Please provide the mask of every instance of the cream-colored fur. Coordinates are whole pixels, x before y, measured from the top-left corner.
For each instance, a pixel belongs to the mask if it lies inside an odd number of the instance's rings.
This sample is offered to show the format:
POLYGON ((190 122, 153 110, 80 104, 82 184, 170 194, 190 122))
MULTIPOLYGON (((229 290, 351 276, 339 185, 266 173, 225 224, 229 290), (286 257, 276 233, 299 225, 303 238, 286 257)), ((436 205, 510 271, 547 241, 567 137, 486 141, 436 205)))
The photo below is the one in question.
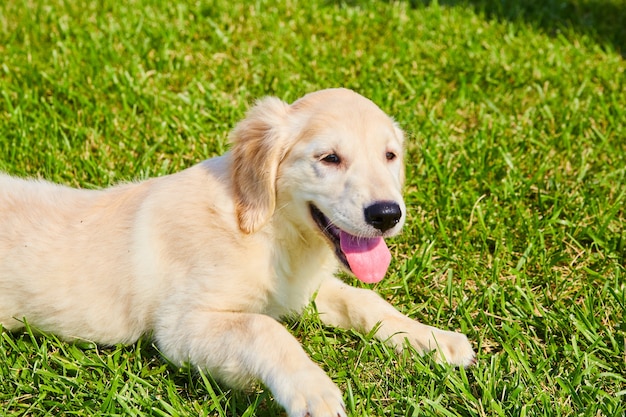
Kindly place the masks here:
POLYGON ((330 243, 312 217, 309 204, 314 204, 338 227, 354 235, 367 237, 396 235, 404 221, 406 210, 401 196, 403 136, 392 120, 370 101, 349 90, 333 89, 312 93, 290 105, 272 97, 259 101, 232 133, 232 150, 220 157, 211 159, 176 174, 98 191, 77 190, 42 181, 0 175, 0 323, 6 330, 20 329, 24 318, 34 327, 67 339, 85 339, 105 344, 131 343, 150 331, 164 354, 176 363, 190 362, 236 387, 256 378, 268 386, 290 416, 345 416, 342 395, 333 382, 307 356, 297 342, 276 319, 301 311, 315 294, 320 317, 326 323, 367 332, 380 323, 377 336, 401 349, 406 340, 420 352, 436 349, 438 357, 453 364, 469 365, 475 356, 465 335, 432 328, 405 317, 370 290, 353 288, 333 276, 340 264, 330 243), (363 208, 377 201, 395 201, 403 212, 396 225, 381 233, 364 220, 363 208), (341 158, 340 164, 324 160, 330 153, 341 158))

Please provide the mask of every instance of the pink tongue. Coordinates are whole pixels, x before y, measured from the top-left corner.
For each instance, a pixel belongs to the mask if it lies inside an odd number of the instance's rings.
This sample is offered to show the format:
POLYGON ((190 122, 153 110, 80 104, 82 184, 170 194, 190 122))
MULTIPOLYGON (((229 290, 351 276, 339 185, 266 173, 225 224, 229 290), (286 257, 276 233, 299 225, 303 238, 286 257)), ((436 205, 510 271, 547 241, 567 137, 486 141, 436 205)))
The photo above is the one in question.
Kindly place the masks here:
POLYGON ((351 270, 358 279, 366 283, 374 283, 382 280, 385 275, 391 260, 391 255, 385 243, 383 238, 359 238, 341 231, 340 236, 340 245, 342 250, 345 255, 351 270))

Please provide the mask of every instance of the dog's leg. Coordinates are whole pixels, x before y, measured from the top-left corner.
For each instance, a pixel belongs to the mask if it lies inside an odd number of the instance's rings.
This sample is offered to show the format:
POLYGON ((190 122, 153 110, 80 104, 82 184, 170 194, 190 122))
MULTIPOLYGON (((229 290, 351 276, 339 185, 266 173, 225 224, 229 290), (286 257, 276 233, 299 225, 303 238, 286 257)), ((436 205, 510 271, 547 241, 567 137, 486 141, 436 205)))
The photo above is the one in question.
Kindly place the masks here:
POLYGON ((435 357, 438 361, 463 366, 468 366, 474 363, 475 357, 472 347, 466 336, 462 334, 438 329, 415 321, 403 315, 373 291, 350 286, 335 278, 331 278, 323 282, 318 292, 315 302, 322 321, 327 324, 344 328, 353 328, 359 331, 366 333, 379 326, 376 336, 379 340, 387 341, 398 350, 402 349, 406 340, 420 353, 436 350, 435 357))
POLYGON ((322 370, 310 360, 296 339, 279 323, 268 316, 256 314, 219 312, 205 312, 190 312, 176 321, 170 317, 158 326, 155 335, 158 345, 167 358, 179 364, 187 362, 209 372, 215 378, 235 387, 241 387, 253 379, 260 380, 271 390, 275 398, 286 410, 289 417, 346 417, 341 391, 322 370))

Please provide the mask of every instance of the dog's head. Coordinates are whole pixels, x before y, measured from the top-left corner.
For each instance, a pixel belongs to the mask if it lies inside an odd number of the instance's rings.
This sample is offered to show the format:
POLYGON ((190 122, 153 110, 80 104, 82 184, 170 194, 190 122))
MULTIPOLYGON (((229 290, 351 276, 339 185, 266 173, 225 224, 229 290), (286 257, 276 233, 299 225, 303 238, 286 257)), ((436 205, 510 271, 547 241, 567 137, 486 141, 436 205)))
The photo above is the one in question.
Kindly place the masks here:
POLYGON ((398 233, 404 222, 406 210, 401 193, 404 177, 403 154, 403 133, 391 119, 371 101, 349 90, 343 89, 330 89, 312 93, 289 105, 276 98, 267 98, 258 102, 232 132, 233 169, 238 219, 241 230, 247 233, 255 232, 275 215, 304 229, 313 230, 328 241, 344 266, 362 280, 370 283, 382 278, 391 257, 382 238, 398 233))

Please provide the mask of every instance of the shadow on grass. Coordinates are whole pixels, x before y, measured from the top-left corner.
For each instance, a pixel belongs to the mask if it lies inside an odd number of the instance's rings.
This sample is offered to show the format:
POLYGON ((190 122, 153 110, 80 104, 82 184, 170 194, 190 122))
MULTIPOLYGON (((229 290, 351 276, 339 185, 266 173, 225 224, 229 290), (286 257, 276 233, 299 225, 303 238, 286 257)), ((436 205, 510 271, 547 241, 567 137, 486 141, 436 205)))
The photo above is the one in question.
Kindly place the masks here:
MULTIPOLYGON (((437 0, 407 0, 412 8, 427 6, 435 2, 444 7, 450 7, 463 6, 471 8, 491 19, 503 21, 525 22, 539 29, 552 36, 556 36, 564 29, 571 29, 578 33, 586 35, 593 39, 601 46, 611 48, 626 58, 626 0, 437 0)), ((347 4, 358 4, 358 1, 346 1, 347 4)))
MULTIPOLYGON (((558 34, 563 28, 570 28, 579 33, 587 35, 603 46, 610 46, 624 57, 626 57, 626 1, 622 0, 440 0, 439 4, 452 6, 461 5, 469 5, 477 11, 482 12, 488 17, 499 20, 524 21, 540 29, 553 36, 558 34)), ((411 0, 412 5, 426 4, 430 1, 411 0)))

